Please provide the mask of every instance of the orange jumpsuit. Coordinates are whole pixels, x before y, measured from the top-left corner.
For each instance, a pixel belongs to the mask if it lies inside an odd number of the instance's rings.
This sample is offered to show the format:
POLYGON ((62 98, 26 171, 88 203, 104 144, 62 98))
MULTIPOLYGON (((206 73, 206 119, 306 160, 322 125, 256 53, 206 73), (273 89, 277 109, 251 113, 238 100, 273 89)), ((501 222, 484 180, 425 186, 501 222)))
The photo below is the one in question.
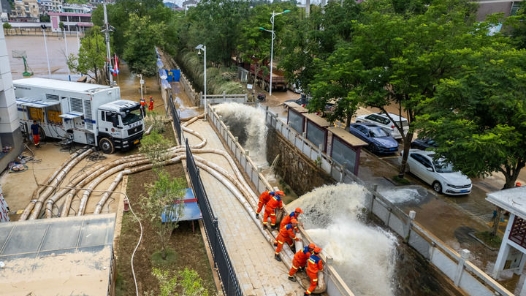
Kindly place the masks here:
POLYGON ((316 254, 312 254, 307 261, 307 266, 306 270, 307 274, 310 279, 310 285, 306 292, 305 293, 309 295, 314 291, 318 284, 318 278, 317 276, 318 272, 323 270, 323 264, 321 258, 316 254))
POLYGON ((263 206, 267 204, 270 199, 274 194, 273 192, 269 192, 268 190, 266 191, 265 191, 259 196, 259 200, 258 207, 256 212, 258 215, 261 211, 263 206))
POLYGON ((140 107, 141 113, 143 116, 144 117, 146 116, 146 112, 145 108, 146 106, 146 102, 144 98, 141 98, 140 101, 140 107))
POLYGON ((296 253, 293 258, 292 265, 292 266, 289 272, 289 276, 293 276, 298 270, 300 268, 305 266, 307 262, 307 261, 311 255, 310 251, 307 245, 305 247, 297 252, 296 253))
POLYGON ((148 109, 149 111, 153 111, 154 107, 154 102, 153 98, 150 98, 148 109))
POLYGON ((284 206, 283 205, 281 198, 277 194, 276 196, 272 196, 268 202, 265 207, 265 211, 264 215, 263 220, 264 227, 267 223, 267 220, 270 215, 271 222, 271 226, 275 228, 276 220, 276 215, 275 211, 276 209, 280 209, 284 206))
POLYGON ((299 214, 296 215, 296 214, 295 210, 288 215, 282 218, 280 225, 280 229, 284 227, 286 225, 290 223, 291 223, 292 218, 298 220, 299 214))
POLYGON ((292 245, 293 241, 293 240, 297 240, 295 231, 296 227, 292 224, 287 224, 285 227, 281 228, 277 237, 276 236, 277 246, 276 250, 275 252, 277 256, 281 251, 285 242, 289 244, 290 245, 292 245))

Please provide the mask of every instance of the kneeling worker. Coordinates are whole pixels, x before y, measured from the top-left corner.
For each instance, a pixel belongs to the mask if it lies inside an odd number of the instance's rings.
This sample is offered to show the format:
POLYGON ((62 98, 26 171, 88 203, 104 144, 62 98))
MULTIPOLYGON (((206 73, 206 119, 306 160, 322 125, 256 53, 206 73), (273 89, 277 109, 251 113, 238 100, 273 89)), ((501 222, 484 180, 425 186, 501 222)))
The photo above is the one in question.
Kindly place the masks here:
POLYGON ((292 245, 294 240, 296 241, 300 239, 296 237, 297 222, 298 223, 296 219, 292 219, 290 224, 288 224, 284 227, 280 229, 279 233, 276 239, 275 245, 277 245, 277 247, 275 251, 275 258, 277 261, 281 261, 279 254, 283 248, 283 244, 286 242, 290 245, 292 245))
POLYGON ((294 282, 296 282, 296 278, 294 276, 297 272, 299 269, 304 268, 313 251, 316 246, 314 243, 310 243, 310 244, 297 252, 296 253, 293 258, 292 265, 291 270, 290 268, 288 279, 294 282))
POLYGON ((301 208, 297 207, 295 210, 288 215, 283 218, 280 224, 280 229, 289 224, 292 219, 295 219, 299 221, 298 217, 303 212, 301 208))
POLYGON ((314 291, 318 284, 318 272, 323 270, 323 264, 321 258, 320 259, 319 254, 323 250, 319 247, 315 247, 317 248, 314 248, 313 253, 309 258, 307 261, 307 266, 306 270, 307 274, 310 279, 310 284, 309 288, 305 292, 304 296, 309 295, 314 291))
POLYGON ((283 208, 283 203, 281 197, 284 196, 284 192, 280 190, 276 191, 275 190, 274 196, 272 196, 265 206, 265 211, 263 219, 263 226, 266 227, 268 222, 267 223, 267 220, 270 216, 272 230, 276 228, 276 210, 284 209, 283 208))
POLYGON ((264 206, 266 206, 266 205, 272 196, 274 196, 274 193, 275 192, 266 190, 267 191, 262 192, 260 196, 259 197, 258 207, 256 211, 256 218, 259 218, 259 214, 264 206))

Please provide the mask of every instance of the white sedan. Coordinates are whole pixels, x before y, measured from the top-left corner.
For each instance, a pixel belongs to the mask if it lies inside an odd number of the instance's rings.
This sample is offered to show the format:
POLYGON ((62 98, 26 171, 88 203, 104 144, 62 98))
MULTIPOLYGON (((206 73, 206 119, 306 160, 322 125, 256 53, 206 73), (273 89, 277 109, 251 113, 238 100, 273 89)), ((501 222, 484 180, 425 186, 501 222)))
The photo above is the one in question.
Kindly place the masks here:
MULTIPOLYGON (((412 173, 426 183, 431 185, 436 193, 443 193, 449 195, 465 195, 470 193, 472 188, 472 182, 467 176, 454 169, 450 163, 444 161, 444 159, 440 159, 434 160, 435 152, 431 151, 424 151, 416 149, 410 149, 406 167, 406 171, 412 173)), ((402 156, 399 157, 399 162, 401 162, 402 156)))

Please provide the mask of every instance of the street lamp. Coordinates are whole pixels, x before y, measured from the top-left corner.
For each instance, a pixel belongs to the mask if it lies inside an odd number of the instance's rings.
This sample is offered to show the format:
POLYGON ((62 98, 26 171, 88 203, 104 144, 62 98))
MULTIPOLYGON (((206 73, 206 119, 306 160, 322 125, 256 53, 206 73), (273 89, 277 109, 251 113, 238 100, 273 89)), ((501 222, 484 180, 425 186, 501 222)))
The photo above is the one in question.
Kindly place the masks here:
POLYGON ((194 48, 198 50, 198 53, 199 55, 202 49, 204 53, 204 92, 203 90, 204 96, 204 118, 206 121, 207 111, 207 101, 206 94, 207 96, 206 90, 207 86, 206 75, 206 46, 200 44, 194 48))
POLYGON ((47 26, 45 25, 41 25, 42 30, 44 39, 46 54, 48 69, 48 75, 50 79, 51 77, 50 67, 49 58, 47 44, 45 30, 46 32, 47 26))
POLYGON ((273 75, 272 77, 273 65, 273 45, 275 37, 274 24, 274 17, 278 15, 284 14, 290 12, 290 10, 284 10, 283 12, 277 13, 276 14, 273 10, 270 20, 273 29, 269 30, 266 29, 262 27, 258 28, 263 31, 269 32, 272 34, 271 45, 271 50, 270 69, 270 80, 269 91, 269 95, 272 96, 272 87, 273 87, 272 83, 273 75))

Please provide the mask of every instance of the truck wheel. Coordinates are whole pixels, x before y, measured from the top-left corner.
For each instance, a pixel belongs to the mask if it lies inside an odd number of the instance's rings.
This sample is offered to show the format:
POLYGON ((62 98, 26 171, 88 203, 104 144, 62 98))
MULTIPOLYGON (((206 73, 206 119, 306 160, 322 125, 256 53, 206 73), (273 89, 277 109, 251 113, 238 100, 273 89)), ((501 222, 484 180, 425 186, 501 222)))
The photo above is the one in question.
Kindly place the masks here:
POLYGON ((44 141, 46 140, 46 136, 45 132, 43 128, 39 126, 39 129, 40 141, 44 141))
POLYGON ((103 138, 99 140, 99 147, 103 153, 107 154, 111 154, 115 152, 114 146, 112 142, 112 141, 107 138, 103 138))

